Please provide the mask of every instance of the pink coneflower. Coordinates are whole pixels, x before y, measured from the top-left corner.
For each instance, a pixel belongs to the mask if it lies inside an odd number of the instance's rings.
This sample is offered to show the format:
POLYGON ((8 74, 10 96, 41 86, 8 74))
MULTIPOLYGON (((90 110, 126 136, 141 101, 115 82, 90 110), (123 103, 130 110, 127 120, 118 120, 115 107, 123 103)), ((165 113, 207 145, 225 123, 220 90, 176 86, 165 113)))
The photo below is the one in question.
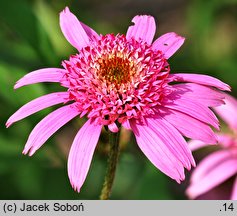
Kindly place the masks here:
MULTIPOLYGON (((225 99, 226 104, 215 108, 215 110, 220 117, 226 122, 229 127, 234 133, 227 133, 217 134, 220 149, 216 151, 205 157, 195 169, 191 176, 190 185, 187 190, 187 195, 192 199, 198 198, 200 196, 220 185, 232 177, 235 177, 232 193, 230 196, 230 199, 237 200, 237 100, 231 96, 226 94, 225 99)), ((194 140, 190 142, 190 147, 192 150, 196 150, 200 148, 209 145, 204 142, 194 140)))
POLYGON ((126 35, 120 34, 112 34, 100 35, 77 19, 66 7, 60 14, 60 25, 63 33, 67 40, 78 50, 77 54, 73 55, 62 63, 64 69, 56 68, 49 68, 37 70, 26 75, 16 83, 15 89, 30 84, 42 82, 58 82, 62 86, 66 88, 65 92, 55 92, 36 99, 23 106, 8 120, 7 126, 40 110, 53 105, 62 103, 65 105, 51 113, 38 123, 31 133, 24 149, 23 153, 33 155, 47 140, 57 130, 73 118, 86 116, 88 120, 79 131, 74 140, 68 157, 68 174, 73 188, 79 192, 85 179, 103 126, 107 126, 110 131, 115 133, 119 131, 120 125, 132 130, 135 135, 138 146, 152 163, 163 172, 178 182, 185 178, 184 168, 190 169, 192 165, 196 165, 186 142, 182 135, 212 143, 216 143, 216 137, 210 126, 218 128, 218 120, 209 108, 222 104, 223 94, 216 89, 225 90, 230 90, 228 85, 210 76, 194 74, 176 74, 170 75, 170 67, 167 60, 183 45, 184 38, 172 32, 163 35, 152 43, 156 28, 154 17, 143 15, 132 18, 133 25, 128 28, 126 35), (179 85, 172 82, 181 82, 179 85))

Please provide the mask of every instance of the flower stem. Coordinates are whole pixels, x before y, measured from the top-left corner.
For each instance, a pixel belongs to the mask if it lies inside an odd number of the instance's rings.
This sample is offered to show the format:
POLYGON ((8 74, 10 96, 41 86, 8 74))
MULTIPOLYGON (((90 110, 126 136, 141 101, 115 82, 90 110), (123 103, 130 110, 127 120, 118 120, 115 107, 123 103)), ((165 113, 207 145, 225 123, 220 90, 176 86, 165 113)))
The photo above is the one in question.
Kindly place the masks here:
POLYGON ((112 188, 116 170, 118 160, 119 152, 119 139, 120 131, 117 133, 115 133, 109 132, 109 136, 110 148, 108 159, 108 165, 104 181, 100 197, 101 200, 108 200, 110 196, 112 188))

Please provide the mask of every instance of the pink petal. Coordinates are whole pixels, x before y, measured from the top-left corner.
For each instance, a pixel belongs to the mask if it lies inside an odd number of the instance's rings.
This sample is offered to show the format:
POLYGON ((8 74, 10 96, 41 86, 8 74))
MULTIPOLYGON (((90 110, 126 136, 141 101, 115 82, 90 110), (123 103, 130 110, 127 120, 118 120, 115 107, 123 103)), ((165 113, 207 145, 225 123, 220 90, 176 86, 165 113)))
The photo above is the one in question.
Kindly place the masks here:
POLYGON ((48 94, 31 101, 23 106, 10 117, 7 122, 6 125, 8 127, 15 122, 20 120, 41 110, 46 108, 57 104, 66 102, 67 101, 69 96, 68 92, 55 92, 57 93, 48 94))
POLYGON ((193 83, 187 83, 183 84, 179 84, 173 85, 171 86, 176 89, 175 93, 182 94, 182 97, 184 97, 190 100, 194 100, 206 106, 210 107, 214 107, 219 106, 224 104, 224 99, 225 97, 223 92, 220 92, 220 91, 213 88, 197 84, 193 83))
POLYGON ((184 73, 181 73, 177 74, 172 74, 169 76, 170 82, 176 81, 181 82, 191 82, 204 85, 215 87, 221 90, 231 91, 230 90, 230 86, 215 78, 207 75, 197 74, 190 74, 184 73))
POLYGON ((71 184, 73 188, 79 192, 80 192, 80 189, 84 182, 89 169, 92 158, 96 145, 97 145, 100 134, 101 133, 102 125, 95 125, 88 120, 79 131, 74 140, 70 150, 68 161, 68 173, 71 184))
POLYGON ((135 120, 130 120, 130 124, 133 131, 135 135, 137 142, 138 145, 143 152, 152 163, 159 169, 164 173, 173 179, 180 183, 180 180, 184 180, 185 176, 184 175, 184 168, 181 161, 177 158, 170 149, 170 145, 171 141, 167 143, 167 140, 163 137, 165 136, 161 136, 161 133, 158 133, 158 130, 154 130, 154 128, 149 125, 143 125, 137 124, 135 120))
POLYGON ((126 121, 122 123, 122 126, 128 130, 131 130, 130 122, 127 120, 126 121))
POLYGON ((231 153, 226 151, 220 151, 210 155, 203 160, 194 171, 194 172, 191 179, 191 184, 186 191, 188 196, 193 199, 212 189, 222 183, 228 179, 232 176, 236 174, 237 170, 237 159, 232 157, 231 158, 231 153))
POLYGON ((222 161, 228 160, 231 156, 230 152, 225 150, 219 150, 212 153, 211 153, 207 156, 199 163, 197 167, 192 174, 191 179, 190 178, 191 183, 195 183, 199 181, 203 178, 217 166, 218 166, 218 164, 222 163, 222 161))
POLYGON ((95 38, 99 38, 99 36, 96 31, 95 31, 91 28, 82 22, 80 22, 81 25, 90 39, 93 40, 95 38))
POLYGON ((227 94, 225 94, 225 104, 221 106, 214 108, 214 110, 228 125, 230 127, 234 130, 237 131, 237 100, 233 97, 227 94))
POLYGON ((119 129, 116 124, 117 123, 111 123, 113 124, 109 124, 108 127, 111 132, 116 133, 120 130, 119 129))
POLYGON ((235 179, 233 188, 231 196, 231 200, 237 200, 237 176, 235 179))
POLYGON ((192 117, 197 119, 198 120, 211 125, 217 129, 219 129, 219 124, 218 120, 212 111, 207 107, 206 107, 203 105, 194 101, 185 99, 186 98, 182 98, 182 95, 177 94, 177 96, 174 95, 176 94, 169 94, 171 95, 167 96, 167 99, 171 100, 163 104, 167 108, 173 109, 191 116, 192 117))
MULTIPOLYGON (((235 139, 230 135, 226 134, 222 134, 218 133, 215 137, 217 138, 217 141, 218 145, 219 145, 225 148, 229 148, 235 146, 235 139)), ((204 147, 209 146, 209 144, 213 144, 209 142, 205 142, 198 140, 190 140, 188 143, 191 150, 194 151, 204 147)))
POLYGON ((199 149, 204 147, 209 146, 209 143, 201 141, 202 140, 191 140, 188 142, 189 148, 192 150, 190 151, 195 151, 199 149))
POLYGON ((48 138, 64 125, 79 114, 77 109, 73 107, 74 106, 70 104, 70 105, 65 106, 58 109, 48 115, 35 126, 30 135, 23 151, 23 154, 27 154, 29 151, 29 155, 32 156, 35 152, 37 150, 48 140, 48 138))
POLYGON ((60 26, 63 33, 65 37, 71 44, 73 46, 79 50, 83 49, 82 48, 87 46, 90 45, 90 39, 98 36, 96 32, 84 24, 81 23, 74 14, 71 13, 68 7, 66 7, 60 14, 60 26))
POLYGON ((17 82, 14 87, 14 89, 16 89, 23 86, 36 83, 45 82, 60 82, 60 81, 65 73, 66 73, 66 71, 65 69, 53 68, 44 68, 46 69, 41 69, 31 72, 27 74, 19 80, 17 82))
POLYGON ((195 166, 195 162, 193 158, 192 154, 188 147, 187 143, 179 132, 168 122, 164 119, 158 118, 156 117, 155 119, 149 118, 147 118, 148 126, 152 128, 168 147, 171 152, 172 152, 175 158, 176 156, 178 161, 179 159, 183 166, 190 170, 191 169, 191 165, 195 166))
POLYGON ((174 110, 163 109, 163 114, 159 114, 166 120, 170 123, 183 135, 189 138, 193 139, 197 139, 201 140, 210 144, 213 144, 217 142, 217 138, 215 134, 210 127, 206 124, 184 113, 174 110))
POLYGON ((185 38, 180 36, 173 32, 171 32, 163 35, 153 42, 152 46, 154 50, 159 50, 163 52, 166 59, 170 58, 177 50, 181 47, 185 40, 185 38))
POLYGON ((151 16, 143 15, 141 16, 136 16, 132 19, 132 23, 133 21, 134 25, 130 26, 127 31, 126 37, 128 40, 132 38, 133 38, 138 41, 141 40, 142 40, 148 43, 149 44, 151 44, 155 34, 156 28, 156 26, 154 18, 151 16))
POLYGON ((226 134, 219 133, 217 134, 218 142, 221 146, 225 148, 229 148, 234 147, 235 149, 236 144, 236 140, 234 136, 231 134, 226 133, 226 134))

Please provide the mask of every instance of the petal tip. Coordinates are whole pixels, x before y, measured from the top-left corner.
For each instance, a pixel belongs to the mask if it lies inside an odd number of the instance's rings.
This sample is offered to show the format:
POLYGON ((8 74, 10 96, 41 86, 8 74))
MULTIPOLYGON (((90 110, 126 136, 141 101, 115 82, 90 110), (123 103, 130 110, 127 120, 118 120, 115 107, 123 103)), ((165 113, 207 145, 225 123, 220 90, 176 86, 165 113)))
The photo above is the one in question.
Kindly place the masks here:
POLYGON ((136 15, 132 20, 133 25, 130 25, 128 29, 126 35, 126 37, 129 41, 132 37, 133 38, 138 41, 142 40, 143 41, 149 43, 147 44, 151 44, 155 34, 156 26, 154 17, 149 15, 136 15))
POLYGON ((68 7, 66 7, 60 14, 60 18, 59 18, 61 30, 65 37, 71 45, 75 47, 76 49, 81 50, 81 48, 88 46, 90 43, 90 38, 87 33, 89 30, 90 34, 92 30, 87 28, 85 30, 85 25, 82 25, 82 24, 73 13, 72 14, 68 7))
POLYGON ((194 197, 192 193, 191 193, 189 188, 188 187, 185 193, 186 195, 189 199, 194 199, 194 197))
POLYGON ((32 156, 31 151, 32 153, 32 150, 30 146, 29 148, 28 142, 27 142, 22 152, 23 155, 27 155, 32 156))
POLYGON ((32 155, 33 157, 33 153, 34 154, 36 150, 31 149, 28 155, 31 157, 32 155))
POLYGON ((8 120, 5 125, 7 129, 8 128, 14 123, 8 120))
POLYGON ((70 12, 70 10, 68 6, 67 6, 60 12, 60 16, 62 13, 62 16, 65 12, 66 13, 70 12))
POLYGON ((80 188, 76 186, 75 186, 74 190, 78 193, 80 193, 80 188))
POLYGON ((171 32, 166 34, 169 34, 169 36, 172 36, 176 38, 177 39, 184 41, 185 39, 186 38, 180 35, 175 32, 171 32))
POLYGON ((24 149, 22 152, 23 155, 27 155, 28 153, 28 149, 24 149))
POLYGON ((227 91, 231 91, 231 85, 230 87, 227 83, 224 90, 227 91))
POLYGON ((153 45, 152 45, 154 50, 159 50, 163 52, 165 57, 165 58, 169 59, 183 44, 185 40, 185 38, 181 36, 174 32, 171 32, 164 34, 160 36, 157 40, 154 41, 153 45))
POLYGON ((21 87, 22 86, 19 82, 15 82, 17 83, 14 85, 14 90, 15 90, 21 87))
POLYGON ((74 186, 73 189, 78 193, 80 193, 80 188, 76 186, 74 186))
POLYGON ((120 130, 119 129, 117 125, 115 124, 117 123, 111 123, 113 124, 109 124, 108 127, 111 132, 116 133, 120 130))
POLYGON ((72 177, 69 176, 70 183, 72 187, 75 192, 80 193, 80 191, 81 187, 78 185, 76 183, 72 178, 72 177))
POLYGON ((32 149, 24 148, 24 151, 23 149, 22 154, 30 156, 30 157, 34 155, 32 154, 34 154, 36 150, 31 148, 32 149))

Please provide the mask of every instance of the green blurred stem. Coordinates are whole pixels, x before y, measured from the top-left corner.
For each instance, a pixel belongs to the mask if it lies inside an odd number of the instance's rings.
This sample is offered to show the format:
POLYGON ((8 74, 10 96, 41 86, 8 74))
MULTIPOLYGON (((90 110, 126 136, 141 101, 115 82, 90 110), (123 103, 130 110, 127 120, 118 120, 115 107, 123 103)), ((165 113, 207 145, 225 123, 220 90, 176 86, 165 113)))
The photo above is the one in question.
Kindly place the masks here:
POLYGON ((119 144, 120 130, 118 133, 114 133, 110 132, 109 133, 110 149, 108 159, 108 165, 104 181, 100 197, 101 200, 108 200, 110 196, 114 180, 118 161, 119 151, 119 144))

